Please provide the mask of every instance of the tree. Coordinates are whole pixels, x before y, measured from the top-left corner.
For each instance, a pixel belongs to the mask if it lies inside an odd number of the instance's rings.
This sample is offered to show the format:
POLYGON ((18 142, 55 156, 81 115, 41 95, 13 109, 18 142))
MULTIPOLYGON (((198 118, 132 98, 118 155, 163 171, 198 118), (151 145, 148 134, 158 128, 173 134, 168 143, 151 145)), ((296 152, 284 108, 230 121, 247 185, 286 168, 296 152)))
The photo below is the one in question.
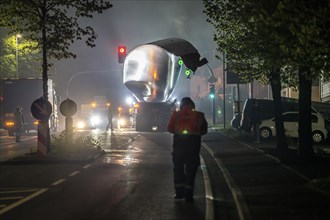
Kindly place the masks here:
POLYGON ((228 66, 230 67, 230 70, 239 74, 241 78, 248 82, 255 79, 272 85, 273 96, 274 100, 277 136, 277 149, 283 156, 288 148, 284 133, 284 129, 282 117, 281 98, 281 68, 283 60, 282 55, 279 51, 278 41, 272 37, 274 30, 266 27, 270 24, 261 21, 260 15, 266 4, 270 9, 276 5, 276 1, 265 2, 259 1, 226 1, 216 0, 212 1, 204 0, 205 9, 204 11, 209 17, 208 21, 215 27, 216 31, 214 38, 218 46, 218 50, 226 52, 228 66))
POLYGON ((278 3, 276 10, 272 15, 273 21, 273 28, 281 27, 284 33, 288 33, 284 39, 281 32, 276 33, 281 42, 281 52, 286 54, 286 68, 289 73, 297 78, 296 85, 298 85, 299 91, 299 158, 303 161, 309 161, 313 160, 314 154, 311 132, 311 89, 312 81, 318 79, 323 76, 325 77, 329 75, 329 39, 330 11, 330 1, 323 0, 312 3, 307 0, 298 1, 290 0, 283 0, 278 3))
MULTIPOLYGON (((66 58, 74 58, 77 56, 69 51, 69 46, 76 40, 82 40, 83 37, 86 37, 85 41, 88 46, 95 47, 94 42, 97 36, 92 27, 89 26, 82 28, 77 20, 81 17, 93 18, 93 13, 102 13, 113 6, 106 0, 19 0, 2 0, 0 3, 0 26, 10 27, 13 33, 24 33, 25 38, 32 41, 37 42, 37 47, 42 51, 42 68, 43 90, 43 98, 48 101, 48 70, 52 63, 48 61, 53 58, 59 59, 66 58)), ((49 143, 49 124, 47 123, 48 143, 49 143)))
POLYGON ((24 36, 18 37, 14 35, 8 35, 8 31, 4 28, 0 28, 1 30, 1 36, 0 49, 1 47, 0 56, 1 67, 0 70, 0 74, 2 78, 15 78, 17 69, 19 66, 19 77, 31 77, 36 76, 36 77, 40 76, 40 50, 37 49, 37 43, 26 40, 24 36), (34 47, 36 49, 30 49, 34 47), (16 57, 16 52, 17 54, 18 57, 16 57))
MULTIPOLYGON (((277 111, 279 102, 281 81, 299 88, 299 155, 302 160, 309 160, 313 158, 313 152, 311 136, 311 81, 320 75, 329 76, 329 44, 327 39, 329 38, 329 9, 330 3, 326 0, 319 1, 315 4, 307 0, 274 0, 268 1, 248 0, 231 1, 206 1, 206 11, 210 16, 217 30, 221 32, 217 38, 219 47, 233 54, 229 62, 231 66, 242 75, 246 76, 249 72, 252 77, 259 80, 263 78, 269 79, 271 83, 274 97, 276 122, 281 121, 277 111)), ((281 124, 276 123, 276 130, 281 124)))

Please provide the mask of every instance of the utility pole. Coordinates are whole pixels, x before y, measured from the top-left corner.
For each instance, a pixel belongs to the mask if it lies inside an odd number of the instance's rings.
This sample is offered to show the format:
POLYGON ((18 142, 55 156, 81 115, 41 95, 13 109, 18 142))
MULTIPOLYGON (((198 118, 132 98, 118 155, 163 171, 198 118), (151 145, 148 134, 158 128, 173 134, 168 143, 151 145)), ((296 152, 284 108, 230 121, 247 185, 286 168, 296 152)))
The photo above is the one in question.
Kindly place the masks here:
POLYGON ((226 97, 225 94, 226 94, 225 89, 226 85, 225 87, 226 80, 225 67, 225 54, 223 51, 223 118, 224 128, 226 128, 226 112, 225 97, 226 97))

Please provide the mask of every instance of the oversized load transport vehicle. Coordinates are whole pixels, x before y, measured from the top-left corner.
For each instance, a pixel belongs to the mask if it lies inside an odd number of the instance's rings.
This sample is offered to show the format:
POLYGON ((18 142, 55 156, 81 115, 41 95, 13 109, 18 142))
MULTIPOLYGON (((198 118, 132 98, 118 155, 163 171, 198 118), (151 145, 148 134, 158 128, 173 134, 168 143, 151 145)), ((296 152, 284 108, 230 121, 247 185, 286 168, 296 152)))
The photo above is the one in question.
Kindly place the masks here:
POLYGON ((179 63, 179 57, 178 57, 155 45, 142 45, 129 53, 125 60, 124 66, 123 79, 124 84, 134 95, 138 102, 138 106, 136 116, 136 130, 141 131, 162 130, 166 130, 166 124, 170 116, 173 104, 168 102, 169 99, 174 89, 182 69, 182 67, 179 63))
POLYGON ((170 38, 142 45, 137 47, 130 52, 125 59, 123 73, 123 81, 125 85, 132 93, 138 102, 139 107, 136 113, 136 131, 149 131, 153 130, 162 131, 166 130, 167 124, 175 103, 171 103, 169 100, 173 92, 180 75, 183 69, 183 65, 178 60, 182 59, 186 67, 194 71, 199 67, 207 63, 207 59, 201 59, 197 50, 187 41, 180 39, 170 38))
MULTIPOLYGON (((1 84, 2 92, 3 99, 0 104, 1 106, 1 128, 6 129, 9 135, 14 135, 15 127, 15 119, 14 114, 17 106, 21 106, 23 109, 24 125, 23 130, 27 132, 33 130, 37 130, 37 120, 32 116, 31 111, 31 105, 34 101, 42 96, 42 87, 43 83, 42 79, 30 78, 25 78, 23 79, 5 79, 1 80, 1 84)), ((49 78, 48 85, 48 100, 52 105, 52 113, 50 117, 49 124, 51 130, 55 132, 58 128, 58 107, 57 98, 52 80, 49 78)))

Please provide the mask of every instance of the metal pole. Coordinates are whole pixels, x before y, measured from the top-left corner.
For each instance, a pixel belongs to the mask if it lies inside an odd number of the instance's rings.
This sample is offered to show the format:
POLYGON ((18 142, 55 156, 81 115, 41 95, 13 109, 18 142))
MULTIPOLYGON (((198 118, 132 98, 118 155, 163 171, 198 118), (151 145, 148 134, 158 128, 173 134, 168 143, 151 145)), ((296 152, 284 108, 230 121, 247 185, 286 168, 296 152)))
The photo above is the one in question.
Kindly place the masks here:
POLYGON ((212 110, 213 124, 214 126, 216 123, 216 117, 215 102, 215 98, 218 96, 214 95, 216 96, 212 98, 212 110))
POLYGON ((225 84, 226 80, 225 73, 225 54, 223 51, 223 118, 224 128, 226 128, 226 113, 225 98, 225 86, 226 88, 225 84))
POLYGON ((119 69, 112 69, 114 70, 108 69, 110 70, 103 70, 91 71, 93 70, 89 71, 86 71, 78 72, 71 76, 69 80, 67 81, 66 88, 66 95, 68 98, 69 92, 69 86, 72 80, 79 75, 84 74, 92 74, 105 73, 113 71, 122 71, 119 69))

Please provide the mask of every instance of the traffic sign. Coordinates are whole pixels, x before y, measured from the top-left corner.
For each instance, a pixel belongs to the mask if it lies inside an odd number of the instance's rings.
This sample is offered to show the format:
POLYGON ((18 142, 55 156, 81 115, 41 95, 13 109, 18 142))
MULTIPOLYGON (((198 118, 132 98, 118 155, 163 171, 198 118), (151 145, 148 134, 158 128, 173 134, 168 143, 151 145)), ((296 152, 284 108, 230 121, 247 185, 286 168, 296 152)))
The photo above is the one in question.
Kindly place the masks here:
POLYGON ((52 112, 52 107, 50 102, 41 97, 33 102, 31 106, 31 112, 33 116, 34 117, 39 120, 48 120, 52 112))
POLYGON ((72 100, 68 98, 67 99, 63 101, 60 105, 60 111, 64 116, 69 117, 73 116, 77 111, 77 107, 76 103, 72 100))

